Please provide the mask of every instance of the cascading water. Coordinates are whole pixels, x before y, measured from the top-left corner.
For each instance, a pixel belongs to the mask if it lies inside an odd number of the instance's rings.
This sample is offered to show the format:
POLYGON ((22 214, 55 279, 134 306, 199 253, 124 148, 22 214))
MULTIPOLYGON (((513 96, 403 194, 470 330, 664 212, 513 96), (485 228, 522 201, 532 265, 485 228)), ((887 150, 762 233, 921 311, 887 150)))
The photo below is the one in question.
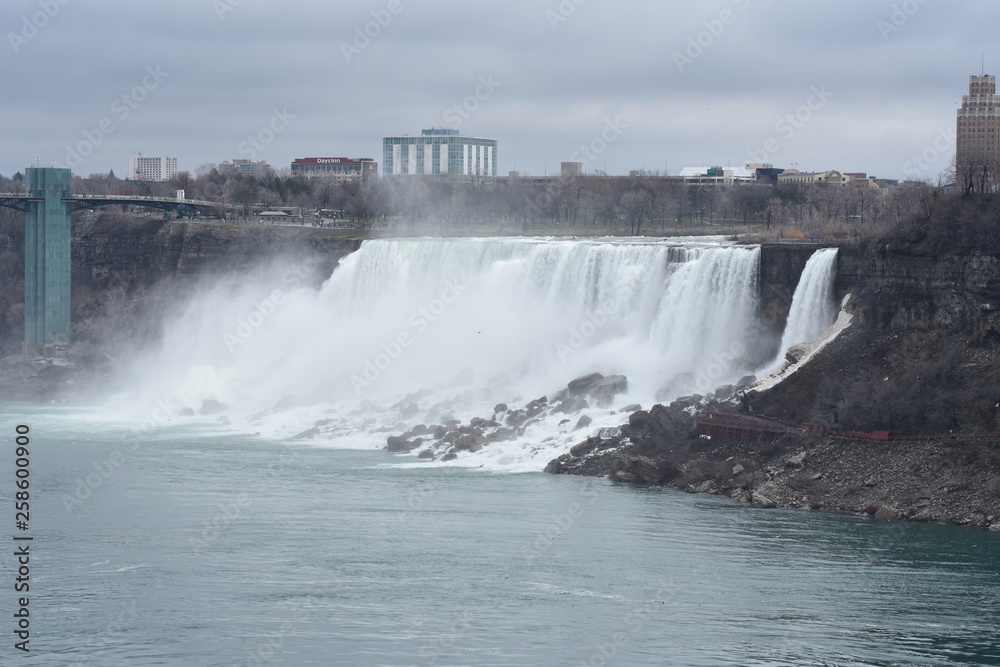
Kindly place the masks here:
MULTIPOLYGON (((752 338, 757 327, 759 249, 723 245, 721 241, 678 244, 540 239, 372 240, 344 259, 319 292, 289 283, 214 286, 191 298, 184 313, 168 325, 161 350, 150 356, 144 376, 155 379, 146 392, 198 410, 205 400, 222 402, 233 427, 272 437, 289 437, 315 425, 324 444, 349 447, 384 446, 387 433, 406 425, 489 417, 498 402, 515 404, 559 392, 572 378, 592 372, 627 375, 629 389, 611 405, 583 410, 596 427, 622 423, 608 411, 631 403, 650 404, 687 394, 704 393, 748 374, 759 363, 752 338)), ((532 425, 520 440, 489 447, 475 456, 509 469, 537 469, 588 434, 551 419, 532 425)))
POLYGON ((837 310, 835 296, 835 285, 838 248, 824 248, 816 251, 807 262, 794 293, 778 356, 774 365, 780 365, 788 349, 795 344, 813 342, 836 320, 837 310))

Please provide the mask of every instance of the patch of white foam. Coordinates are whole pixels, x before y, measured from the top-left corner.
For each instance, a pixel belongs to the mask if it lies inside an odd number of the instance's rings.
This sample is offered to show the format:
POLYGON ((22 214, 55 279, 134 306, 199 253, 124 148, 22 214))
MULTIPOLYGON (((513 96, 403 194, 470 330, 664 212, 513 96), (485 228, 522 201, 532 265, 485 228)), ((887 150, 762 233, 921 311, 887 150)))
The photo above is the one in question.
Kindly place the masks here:
POLYGON ((843 299, 839 313, 834 323, 827 328, 817 340, 810 344, 806 344, 808 351, 794 364, 786 364, 778 370, 766 375, 748 388, 749 391, 762 391, 772 388, 802 368, 832 341, 838 337, 851 323, 853 317, 846 309, 852 295, 848 294, 843 299))

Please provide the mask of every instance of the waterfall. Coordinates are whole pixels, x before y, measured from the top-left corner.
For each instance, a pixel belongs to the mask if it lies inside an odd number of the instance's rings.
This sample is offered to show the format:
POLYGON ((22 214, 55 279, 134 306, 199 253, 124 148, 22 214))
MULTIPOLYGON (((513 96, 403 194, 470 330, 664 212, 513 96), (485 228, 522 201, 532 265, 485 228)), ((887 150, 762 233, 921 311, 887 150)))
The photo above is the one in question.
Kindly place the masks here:
MULTIPOLYGON (((141 375, 155 380, 152 393, 196 409, 207 398, 225 403, 234 426, 286 438, 322 419, 342 422, 343 445, 382 446, 387 429, 402 422, 489 416, 497 403, 523 401, 559 392, 572 378, 594 372, 628 376, 628 390, 611 409, 638 402, 644 407, 685 394, 705 393, 750 373, 761 362, 754 345, 759 326, 759 248, 727 245, 720 239, 707 241, 515 239, 372 239, 344 259, 318 291, 279 277, 211 285, 189 297, 183 311, 167 324, 162 348, 150 353, 141 375)), ((554 438, 560 431, 553 425, 538 425, 532 443, 554 438)), ((560 446, 578 441, 579 436, 564 434, 560 446)))
POLYGON ((836 319, 837 311, 835 296, 835 285, 838 248, 824 248, 816 251, 810 258, 804 268, 794 293, 777 360, 779 364, 784 358, 785 353, 792 345, 815 341, 836 319))

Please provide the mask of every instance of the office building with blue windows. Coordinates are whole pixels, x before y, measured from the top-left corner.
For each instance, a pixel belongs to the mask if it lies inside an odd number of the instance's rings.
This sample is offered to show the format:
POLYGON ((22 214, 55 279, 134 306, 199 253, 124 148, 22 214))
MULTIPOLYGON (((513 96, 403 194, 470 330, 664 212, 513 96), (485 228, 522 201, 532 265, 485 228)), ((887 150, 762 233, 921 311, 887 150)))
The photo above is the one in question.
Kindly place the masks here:
POLYGON ((497 140, 486 138, 461 135, 458 130, 434 128, 423 130, 420 136, 405 135, 384 137, 383 142, 383 155, 382 172, 384 176, 418 175, 462 178, 491 177, 497 176, 497 140))

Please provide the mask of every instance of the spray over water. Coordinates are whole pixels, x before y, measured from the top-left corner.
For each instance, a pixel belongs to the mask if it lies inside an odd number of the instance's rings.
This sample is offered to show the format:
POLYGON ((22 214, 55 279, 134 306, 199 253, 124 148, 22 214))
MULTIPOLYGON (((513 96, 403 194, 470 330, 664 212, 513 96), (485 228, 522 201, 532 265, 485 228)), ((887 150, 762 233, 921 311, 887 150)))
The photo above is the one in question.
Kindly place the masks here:
MULTIPOLYGON (((703 393, 744 376, 761 362, 752 333, 759 330, 759 249, 724 245, 721 240, 692 242, 484 238, 383 240, 368 241, 345 259, 318 291, 285 279, 274 284, 215 285, 191 297, 184 312, 166 327, 163 343, 146 361, 147 397, 167 396, 201 418, 207 401, 224 413, 230 428, 282 439, 306 432, 308 443, 345 447, 382 447, 388 434, 415 425, 492 416, 496 403, 517 404, 560 392, 572 378, 594 372, 627 376, 629 389, 601 407, 592 406, 571 417, 590 416, 594 428, 622 423, 612 412, 634 402, 646 407, 688 393, 703 393)), ((536 471, 591 432, 574 431, 568 417, 531 423, 516 439, 491 446, 457 463, 536 471)))

